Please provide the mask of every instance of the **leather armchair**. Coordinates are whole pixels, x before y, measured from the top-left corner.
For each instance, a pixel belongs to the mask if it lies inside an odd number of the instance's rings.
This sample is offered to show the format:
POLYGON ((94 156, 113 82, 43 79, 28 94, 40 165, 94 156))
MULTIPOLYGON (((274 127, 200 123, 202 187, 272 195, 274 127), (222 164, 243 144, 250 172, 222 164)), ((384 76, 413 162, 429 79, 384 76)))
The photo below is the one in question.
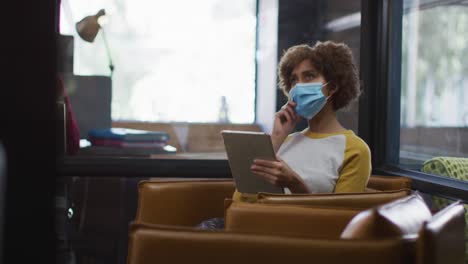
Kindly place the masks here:
MULTIPOLYGON (((168 205, 153 207, 145 197, 148 191, 158 192, 162 188, 140 188, 140 201, 146 201, 139 204, 137 220, 132 223, 129 235, 128 264, 144 264, 159 261, 165 263, 238 263, 242 261, 247 263, 258 262, 281 263, 293 261, 304 261, 320 263, 340 263, 344 260, 348 263, 420 263, 436 254, 426 248, 438 244, 437 251, 455 256, 452 263, 463 263, 464 244, 453 247, 449 243, 456 243, 460 239, 443 241, 447 237, 463 236, 464 220, 460 212, 464 208, 458 204, 432 217, 428 209, 421 205, 422 200, 413 199, 417 204, 397 200, 395 205, 362 211, 350 209, 328 209, 303 206, 252 204, 238 203, 237 218, 227 215, 234 212, 231 203, 226 211, 227 231, 214 231, 198 230, 192 227, 202 219, 221 216, 223 210, 207 211, 204 204, 197 204, 197 199, 187 199, 192 189, 195 194, 211 196, 202 191, 202 183, 192 185, 197 187, 190 189, 190 184, 173 182, 164 184, 183 186, 184 194, 180 196, 172 194, 168 200, 162 195, 153 195, 159 199, 153 201, 168 205), (344 231, 337 237, 340 231, 319 237, 312 232, 304 234, 302 229, 314 229, 312 225, 307 225, 308 221, 321 214, 322 219, 314 225, 319 230, 336 216, 335 226, 344 227, 344 231), (173 225, 167 217, 156 217, 176 213, 181 211, 192 220, 184 222, 176 217, 173 225), (139 220, 150 219, 144 211, 152 211, 155 222, 168 222, 155 224, 145 223, 139 220), (271 225, 267 226, 263 223, 274 218, 280 222, 282 216, 285 226, 271 225), (293 216, 297 219, 305 218, 302 227, 296 227, 297 223, 287 222, 293 216), (195 210, 192 205, 197 209, 206 210, 204 215, 194 212, 192 216, 186 212, 195 210), (170 202, 182 197, 177 203, 180 207, 171 207, 170 202), (264 229, 250 230, 254 224, 264 229), (432 236, 424 235, 416 236, 417 229, 422 235, 429 232, 432 236), (232 222, 236 219, 242 220, 245 224, 232 222), (346 224, 340 217, 344 219, 353 219, 346 224), (244 218, 249 217, 257 220, 249 221, 244 218), (408 216, 414 216, 412 221, 408 221, 408 216), (165 210, 156 212, 154 208, 165 210), (167 211, 168 207, 176 210, 167 211), (297 230, 290 230, 293 225, 297 230), (187 204, 180 203, 187 200, 187 204), (405 205, 399 207, 398 203, 405 205)), ((218 192, 216 196, 229 196, 228 186, 224 192, 218 192)), ((224 181, 216 181, 211 185, 225 185, 224 181)), ((206 196, 200 199, 206 202, 206 196)), ((140 185, 151 184, 147 182, 140 185)))
MULTIPOLYGON (((344 258, 349 263, 375 263, 375 259, 382 259, 381 263, 401 263, 404 258, 404 241, 397 239, 384 239, 368 241, 356 241, 336 239, 340 230, 336 232, 333 225, 329 225, 328 232, 334 232, 335 240, 317 238, 311 239, 311 234, 303 236, 280 236, 272 234, 250 234, 244 230, 240 232, 232 231, 215 231, 199 230, 193 227, 203 220, 213 217, 222 217, 224 213, 224 199, 231 198, 234 188, 232 181, 220 180, 200 180, 195 181, 144 181, 139 184, 139 201, 136 220, 130 225, 127 264, 142 264, 158 262, 165 263, 250 263, 259 262, 278 263, 303 261, 321 263, 342 263, 344 258)), ((334 218, 343 218, 335 220, 342 226, 360 211, 349 208, 346 212, 327 209, 318 209, 311 213, 309 217, 321 215, 321 220, 328 222, 334 218)), ((247 206, 251 204, 238 203, 247 206)))

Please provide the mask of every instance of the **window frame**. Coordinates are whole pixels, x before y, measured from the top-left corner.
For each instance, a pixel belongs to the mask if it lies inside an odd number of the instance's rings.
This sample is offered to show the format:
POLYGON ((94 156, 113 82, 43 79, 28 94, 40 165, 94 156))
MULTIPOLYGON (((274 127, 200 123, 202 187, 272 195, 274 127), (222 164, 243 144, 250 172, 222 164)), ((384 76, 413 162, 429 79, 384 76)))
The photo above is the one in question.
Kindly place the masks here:
POLYGON ((462 201, 468 203, 468 182, 441 176, 424 173, 416 170, 412 170, 399 164, 400 138, 401 75, 401 60, 403 0, 362 0, 361 33, 361 77, 364 94, 360 99, 359 106, 359 136, 368 143, 371 150, 373 169, 373 174, 378 174, 394 176, 405 176, 413 179, 413 188, 422 192, 462 201))

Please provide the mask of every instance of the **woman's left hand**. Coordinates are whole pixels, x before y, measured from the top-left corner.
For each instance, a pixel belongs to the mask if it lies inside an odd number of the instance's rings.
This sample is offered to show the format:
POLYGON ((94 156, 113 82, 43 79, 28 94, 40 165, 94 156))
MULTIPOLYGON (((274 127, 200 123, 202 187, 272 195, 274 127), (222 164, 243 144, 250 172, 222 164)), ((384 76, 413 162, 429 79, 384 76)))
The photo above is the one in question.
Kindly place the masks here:
POLYGON ((254 163, 251 167, 252 172, 256 175, 264 179, 273 185, 281 187, 285 187, 289 189, 294 193, 308 193, 309 191, 301 177, 288 166, 287 163, 278 157, 277 156, 277 161, 272 161, 257 159, 254 160, 254 163))

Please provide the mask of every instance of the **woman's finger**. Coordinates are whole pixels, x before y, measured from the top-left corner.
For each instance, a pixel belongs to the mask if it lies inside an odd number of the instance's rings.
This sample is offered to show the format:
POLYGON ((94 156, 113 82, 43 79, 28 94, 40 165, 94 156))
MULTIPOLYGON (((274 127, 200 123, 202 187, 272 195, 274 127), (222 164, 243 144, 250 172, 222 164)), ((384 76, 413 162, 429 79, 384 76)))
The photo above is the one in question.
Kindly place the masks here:
POLYGON ((287 116, 287 121, 289 122, 294 121, 293 117, 294 116, 290 114, 288 110, 288 108, 285 109, 284 108, 281 112, 285 115, 283 116, 287 116))
POLYGON ((280 117, 280 120, 284 120, 284 121, 288 122, 290 121, 290 117, 285 114, 285 110, 281 110, 276 113, 276 114, 279 119, 280 117))
POLYGON ((266 173, 276 177, 280 176, 280 171, 274 168, 267 167, 258 165, 252 165, 251 168, 252 171, 258 171, 266 173))
POLYGON ((288 109, 292 110, 290 112, 295 122, 299 121, 301 117, 298 115, 295 109, 295 106, 298 105, 294 102, 292 102, 288 104, 288 109))
POLYGON ((296 107, 297 103, 293 101, 288 101, 287 105, 289 106, 296 107))
POLYGON ((263 172, 257 171, 253 171, 254 174, 262 178, 273 185, 277 186, 281 186, 281 185, 277 178, 273 176, 263 172))
POLYGON ((277 168, 279 166, 278 161, 273 161, 260 159, 256 159, 253 161, 254 165, 258 165, 267 167, 272 168, 277 168))
POLYGON ((292 120, 295 121, 297 120, 297 115, 293 107, 292 106, 288 106, 285 110, 288 112, 291 117, 292 120))
POLYGON ((297 105, 297 103, 292 101, 288 101, 287 106, 287 107, 291 109, 295 116, 296 115, 297 115, 295 108, 297 105))

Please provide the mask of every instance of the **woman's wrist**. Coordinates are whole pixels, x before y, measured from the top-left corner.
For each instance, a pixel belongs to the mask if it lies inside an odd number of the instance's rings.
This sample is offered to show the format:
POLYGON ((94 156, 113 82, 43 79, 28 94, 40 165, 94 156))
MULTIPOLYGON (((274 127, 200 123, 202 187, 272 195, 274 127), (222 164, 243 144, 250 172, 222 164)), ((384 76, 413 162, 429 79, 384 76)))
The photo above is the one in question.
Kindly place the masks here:
POLYGON ((284 135, 272 133, 271 137, 272 143, 274 150, 275 154, 277 152, 284 141, 286 139, 287 135, 284 135))
POLYGON ((288 188, 292 193, 309 193, 309 191, 307 187, 303 181, 298 179, 292 183, 288 188))

